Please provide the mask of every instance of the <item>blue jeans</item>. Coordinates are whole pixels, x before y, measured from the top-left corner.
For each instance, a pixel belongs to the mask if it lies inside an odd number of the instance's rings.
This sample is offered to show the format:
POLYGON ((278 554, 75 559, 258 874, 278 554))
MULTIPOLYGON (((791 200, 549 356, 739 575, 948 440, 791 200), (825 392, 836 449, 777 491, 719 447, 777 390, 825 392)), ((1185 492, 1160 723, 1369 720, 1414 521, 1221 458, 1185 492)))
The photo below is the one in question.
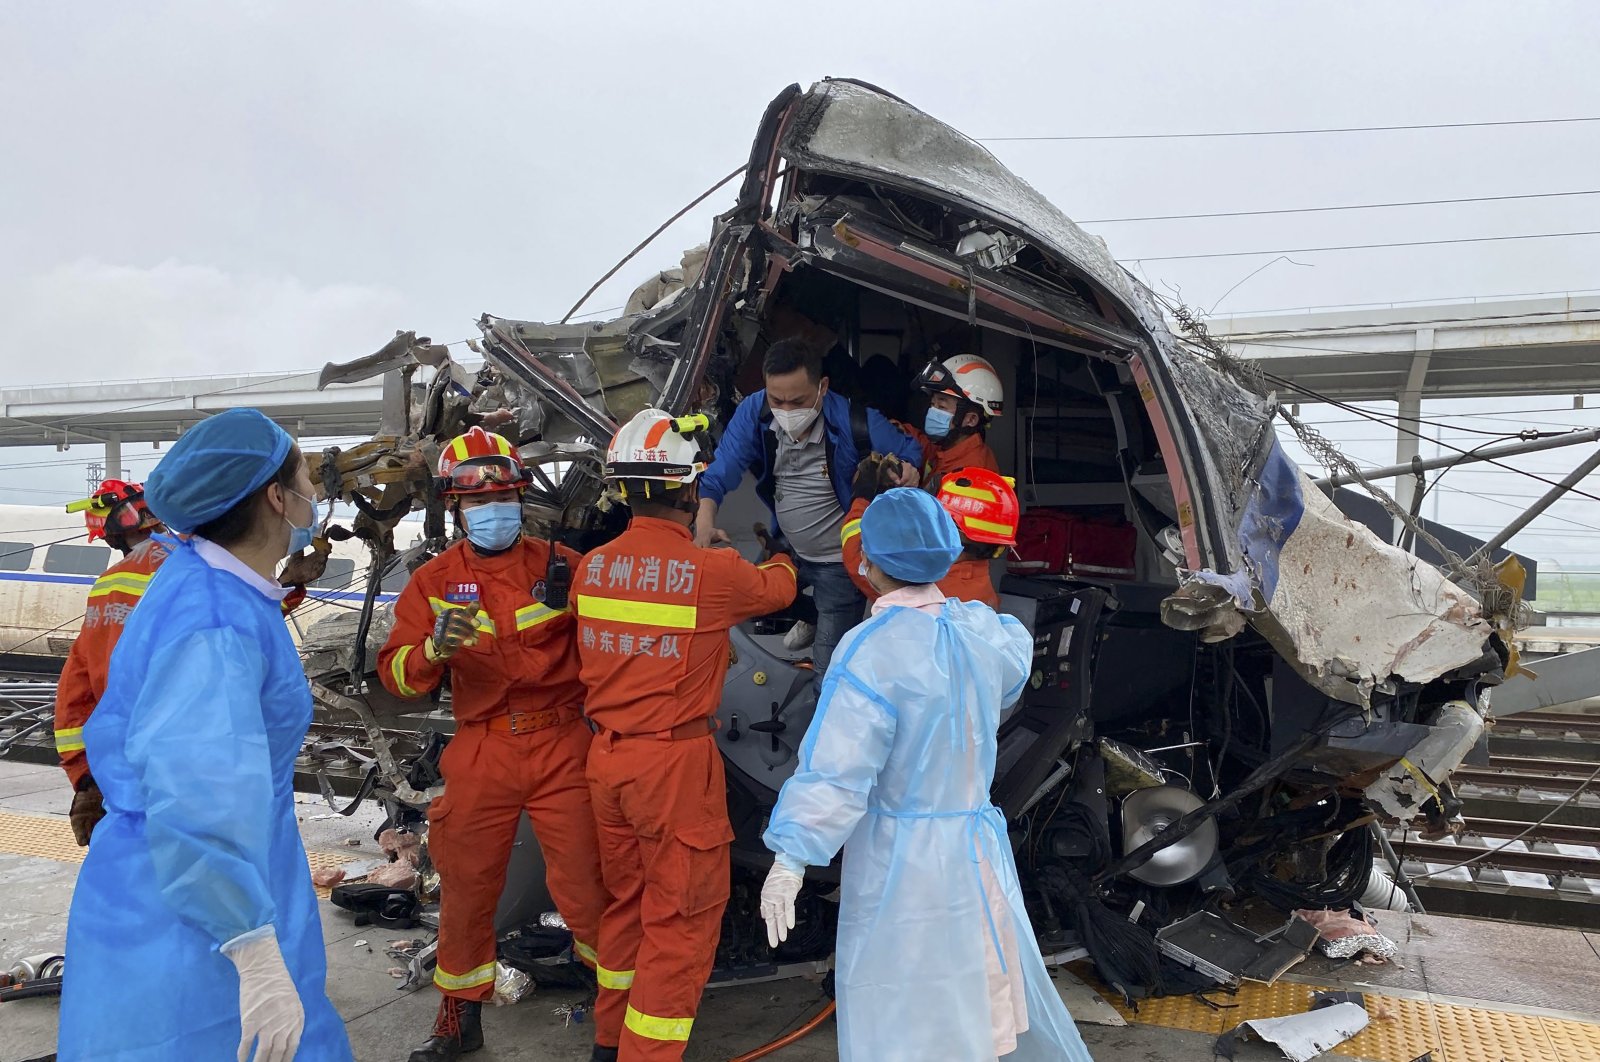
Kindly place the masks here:
POLYGON ((812 649, 813 668, 819 679, 826 671, 834 649, 845 633, 861 621, 866 599, 848 576, 842 563, 823 563, 797 559, 800 587, 810 586, 817 614, 815 638, 812 649))

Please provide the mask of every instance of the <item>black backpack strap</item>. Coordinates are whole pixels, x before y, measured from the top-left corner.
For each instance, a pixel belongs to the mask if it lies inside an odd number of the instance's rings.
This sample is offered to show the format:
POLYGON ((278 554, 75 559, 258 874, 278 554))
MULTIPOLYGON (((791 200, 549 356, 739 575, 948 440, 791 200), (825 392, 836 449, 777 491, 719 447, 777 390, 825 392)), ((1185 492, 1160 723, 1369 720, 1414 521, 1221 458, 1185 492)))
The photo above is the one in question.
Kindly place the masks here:
POLYGON ((849 401, 849 414, 851 433, 856 450, 858 462, 873 452, 867 407, 855 401, 849 401))

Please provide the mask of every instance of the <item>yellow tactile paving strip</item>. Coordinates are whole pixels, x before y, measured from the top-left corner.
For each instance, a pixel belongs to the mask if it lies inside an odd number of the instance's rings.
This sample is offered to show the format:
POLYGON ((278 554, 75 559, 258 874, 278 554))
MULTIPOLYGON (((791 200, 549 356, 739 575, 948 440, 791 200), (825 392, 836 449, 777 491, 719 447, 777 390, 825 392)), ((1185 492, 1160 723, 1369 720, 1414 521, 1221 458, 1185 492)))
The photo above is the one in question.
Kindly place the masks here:
MULTIPOLYGON (((1389 1062, 1411 1062, 1431 1050, 1433 1062, 1576 1062, 1600 1059, 1600 1024, 1382 995, 1364 989, 1373 1018, 1366 1030, 1343 1044, 1332 1054, 1389 1062)), ((1227 1009, 1216 1010, 1192 996, 1143 1001, 1136 1012, 1106 990, 1101 993, 1130 1022, 1219 1035, 1244 1021, 1302 1013, 1309 1008, 1317 987, 1281 982, 1271 987, 1247 982, 1235 996, 1214 993, 1213 1000, 1227 1009)))
MULTIPOLYGON (((48 859, 60 862, 81 863, 88 851, 76 844, 69 822, 63 819, 20 815, 0 812, 0 852, 48 859)), ((337 867, 352 861, 352 855, 318 852, 307 852, 308 863, 312 870, 337 867)), ((318 888, 317 893, 326 899, 331 890, 318 888)))

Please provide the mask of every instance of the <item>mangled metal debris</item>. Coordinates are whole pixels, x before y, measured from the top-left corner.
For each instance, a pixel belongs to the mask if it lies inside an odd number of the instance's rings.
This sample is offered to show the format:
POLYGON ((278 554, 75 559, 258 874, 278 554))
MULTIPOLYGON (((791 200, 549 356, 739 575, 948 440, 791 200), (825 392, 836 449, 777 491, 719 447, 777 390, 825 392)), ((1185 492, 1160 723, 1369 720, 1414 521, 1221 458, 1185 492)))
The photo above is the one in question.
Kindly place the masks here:
POLYGON ((1234 1059, 1238 1043, 1254 1037, 1276 1046, 1290 1062, 1308 1062, 1359 1034, 1371 1022, 1370 1014, 1360 1003, 1339 1002, 1300 1014, 1283 1017, 1248 1020, 1218 1039, 1215 1050, 1218 1057, 1234 1059))
MULTIPOLYGON (((1448 777, 1482 733, 1487 694, 1509 662, 1506 596, 1487 606, 1490 584, 1421 561, 1346 518, 1285 455, 1274 426, 1294 420, 1184 313, 1175 336, 1162 303, 1092 238, 973 140, 888 93, 860 82, 832 80, 782 91, 762 116, 733 206, 717 217, 707 242, 639 286, 615 320, 555 324, 482 316, 484 366, 467 369, 409 333, 357 364, 328 367, 330 381, 388 369, 404 386, 386 388, 385 435, 322 461, 319 488, 362 509, 353 532, 373 546, 372 588, 445 547, 449 533, 428 473, 443 441, 477 423, 508 433, 538 472, 525 502, 526 529, 587 550, 615 535, 627 513, 603 492, 600 450, 619 422, 647 404, 724 424, 737 400, 761 387, 761 354, 778 338, 800 338, 824 355, 832 390, 908 418, 909 379, 931 358, 977 350, 1002 373, 1017 415, 998 422, 989 439, 1031 511, 1094 528, 1127 548, 1108 563, 1031 556, 1002 585, 1002 605, 1036 635, 1032 680, 1002 722, 993 800, 1007 815, 1028 902, 1046 954, 1068 954, 1096 939, 1085 910, 1141 952, 1139 992, 1161 991, 1155 927, 1125 917, 1154 905, 1177 923, 1161 930, 1161 947, 1229 977, 1274 978, 1312 945, 1295 919, 1275 938, 1257 938, 1204 911, 1216 896, 1259 895, 1281 910, 1339 908, 1361 898, 1371 874, 1373 809, 1441 829, 1460 814, 1448 777), (424 540, 414 553, 397 554, 392 530, 412 510, 424 512, 424 540)), ((778 638, 793 615, 735 633, 716 739, 725 761, 739 844, 760 853, 758 825, 790 772, 818 699, 815 682, 778 638)), ((374 742, 374 793, 415 811, 437 795, 437 739, 397 756, 379 731, 376 714, 396 708, 368 679, 387 621, 373 607, 307 638, 320 708, 355 715, 374 742)), ((723 969, 771 967, 763 942, 731 932, 718 959, 723 969)), ((736 886, 728 925, 756 924, 737 909, 751 890, 736 886)))

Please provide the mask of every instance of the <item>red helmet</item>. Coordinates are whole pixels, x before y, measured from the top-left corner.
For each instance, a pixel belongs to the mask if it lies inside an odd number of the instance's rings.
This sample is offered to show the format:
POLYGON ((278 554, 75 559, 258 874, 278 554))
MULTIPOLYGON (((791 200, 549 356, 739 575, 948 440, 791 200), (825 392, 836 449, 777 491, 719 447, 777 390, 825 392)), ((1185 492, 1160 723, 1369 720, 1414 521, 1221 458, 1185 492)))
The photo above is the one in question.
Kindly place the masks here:
POLYGON ((68 504, 67 512, 84 512, 89 542, 99 539, 116 538, 146 530, 160 529, 163 525, 147 506, 142 484, 109 479, 102 482, 91 497, 68 504))
POLYGON ((463 495, 515 490, 521 490, 531 482, 531 476, 511 443, 504 437, 475 426, 446 445, 439 458, 437 489, 441 495, 463 495))
POLYGON ((942 480, 936 499, 955 521, 962 535, 971 542, 1002 546, 1015 546, 1020 504, 1013 488, 1013 480, 984 468, 968 467, 949 474, 942 480))

